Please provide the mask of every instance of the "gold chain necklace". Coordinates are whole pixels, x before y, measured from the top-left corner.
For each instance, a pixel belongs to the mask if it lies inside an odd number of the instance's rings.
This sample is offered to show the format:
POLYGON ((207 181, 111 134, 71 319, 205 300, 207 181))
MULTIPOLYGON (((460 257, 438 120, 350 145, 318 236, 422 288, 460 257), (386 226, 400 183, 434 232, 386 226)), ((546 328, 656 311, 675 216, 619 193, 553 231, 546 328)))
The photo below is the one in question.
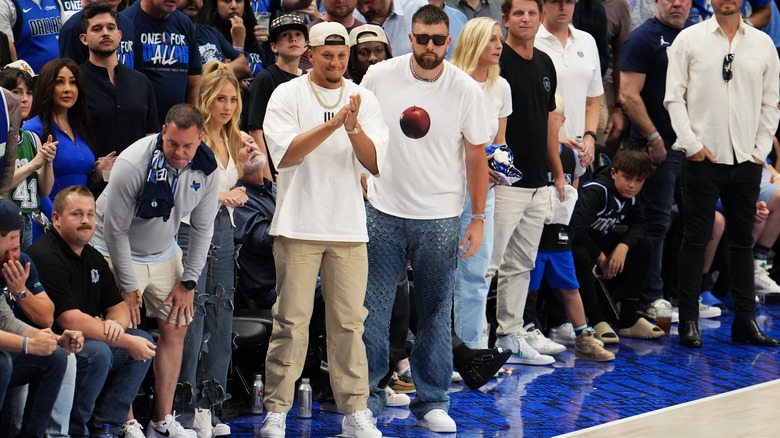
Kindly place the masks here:
POLYGON ((342 77, 341 80, 340 91, 338 99, 335 104, 331 105, 326 105, 323 101, 319 95, 316 90, 310 74, 307 76, 310 87, 315 97, 318 102, 323 108, 331 110, 336 108, 340 103, 342 99, 344 90, 344 80, 342 77))

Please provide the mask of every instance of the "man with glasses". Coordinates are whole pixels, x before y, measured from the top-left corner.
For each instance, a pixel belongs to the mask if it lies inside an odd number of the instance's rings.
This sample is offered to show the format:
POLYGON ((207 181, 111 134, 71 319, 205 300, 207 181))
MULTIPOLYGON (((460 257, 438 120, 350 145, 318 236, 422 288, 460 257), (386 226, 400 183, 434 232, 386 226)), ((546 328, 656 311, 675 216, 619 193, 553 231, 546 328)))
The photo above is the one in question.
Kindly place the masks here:
POLYGON ((683 165, 682 188, 685 205, 683 219, 685 228, 679 266, 680 344, 691 348, 702 348, 702 340, 698 328, 698 299, 705 247, 711 238, 716 202, 721 198, 729 237, 729 271, 735 306, 735 317, 731 333, 734 342, 760 346, 778 346, 778 341, 764 334, 756 322, 752 251, 753 241, 752 235, 763 162, 772 148, 772 138, 780 117, 778 108, 780 63, 774 53, 774 45, 767 35, 744 23, 740 14, 741 1, 712 0, 715 17, 680 32, 670 49, 664 104, 669 113, 677 139, 672 149, 683 151, 687 159, 683 165))
POLYGON ((365 305, 369 312, 363 337, 368 355, 370 396, 367 407, 377 416, 385 406, 386 393, 377 385, 387 372, 389 360, 388 329, 398 281, 409 259, 414 273, 418 324, 417 337, 409 359, 418 395, 409 406, 423 428, 442 433, 456 433, 456 425, 447 413, 449 401, 446 391, 451 382, 452 369, 451 318, 454 282, 459 250, 467 249, 460 257, 465 258, 476 253, 481 243, 488 179, 484 145, 491 140, 481 89, 471 77, 443 60, 450 41, 447 14, 433 5, 425 5, 414 14, 409 38, 413 53, 376 64, 369 69, 361 84, 376 94, 390 132, 390 141, 385 164, 380 178, 369 178, 367 211, 369 239, 368 248, 369 270, 365 305), (472 220, 459 244, 460 220, 465 193, 467 174, 472 206, 472 220))

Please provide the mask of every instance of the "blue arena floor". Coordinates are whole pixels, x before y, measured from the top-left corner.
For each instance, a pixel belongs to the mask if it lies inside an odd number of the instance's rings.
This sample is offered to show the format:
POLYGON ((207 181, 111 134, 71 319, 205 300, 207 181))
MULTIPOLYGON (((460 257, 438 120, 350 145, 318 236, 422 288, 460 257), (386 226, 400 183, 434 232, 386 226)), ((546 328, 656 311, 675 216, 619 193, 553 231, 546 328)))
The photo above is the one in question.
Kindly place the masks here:
MULTIPOLYGON (((705 348, 697 350, 684 348, 677 344, 677 326, 673 324, 672 333, 656 341, 624 340, 617 346, 609 348, 616 354, 616 361, 609 363, 598 363, 576 360, 571 348, 555 357, 559 360, 552 366, 514 366, 511 374, 491 381, 479 391, 474 391, 457 382, 450 387, 451 406, 449 412, 458 425, 458 437, 550 437, 780 378, 780 348, 763 348, 733 344, 730 340, 730 327, 733 317, 730 313, 717 319, 699 320, 705 348)), ((341 415, 319 411, 316 400, 312 419, 302 420, 295 418, 296 408, 291 411, 287 423, 287 437, 331 437, 340 434, 341 415)), ((389 408, 379 417, 378 426, 386 437, 428 437, 445 436, 415 427, 415 419, 407 409, 389 408)), ((233 437, 258 437, 263 416, 246 415, 224 420, 231 425, 233 437)), ((780 336, 780 306, 759 306, 758 320, 764 331, 776 338, 780 336)))

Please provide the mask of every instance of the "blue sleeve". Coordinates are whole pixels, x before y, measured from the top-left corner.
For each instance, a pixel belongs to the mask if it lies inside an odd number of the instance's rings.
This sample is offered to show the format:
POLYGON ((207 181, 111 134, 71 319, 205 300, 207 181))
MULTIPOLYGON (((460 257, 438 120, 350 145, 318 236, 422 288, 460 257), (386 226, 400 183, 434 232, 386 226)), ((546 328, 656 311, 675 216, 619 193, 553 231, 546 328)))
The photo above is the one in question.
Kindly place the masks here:
POLYGON ((232 45, 221 33, 217 32, 221 49, 226 59, 225 63, 229 60, 234 60, 241 56, 241 52, 235 49, 232 45))
POLYGON ((60 33, 59 40, 60 56, 64 58, 69 58, 75 61, 79 65, 86 61, 88 56, 86 46, 81 43, 79 36, 82 32, 81 27, 81 18, 82 12, 80 11, 69 18, 63 26, 60 33))
MULTIPOLYGON (((767 4, 773 0, 747 0, 748 4, 749 2, 753 11, 767 4)), ((744 11, 744 7, 743 5, 743 9, 744 11)))

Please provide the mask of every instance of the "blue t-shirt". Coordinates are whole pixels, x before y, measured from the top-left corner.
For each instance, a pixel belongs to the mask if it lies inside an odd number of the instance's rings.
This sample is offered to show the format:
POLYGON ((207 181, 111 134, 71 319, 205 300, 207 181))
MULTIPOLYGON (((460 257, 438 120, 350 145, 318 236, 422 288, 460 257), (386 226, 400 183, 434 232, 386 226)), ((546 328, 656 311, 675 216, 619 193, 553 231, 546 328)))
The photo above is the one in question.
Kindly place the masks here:
POLYGON ((195 26, 197 42, 199 46, 200 61, 203 65, 212 60, 217 60, 222 62, 234 60, 241 55, 226 39, 217 29, 211 26, 203 24, 198 24, 195 26))
POLYGON ((18 59, 23 59, 32 67, 35 72, 40 72, 41 68, 49 61, 59 56, 59 47, 58 40, 62 25, 60 6, 56 0, 40 0, 40 5, 30 0, 14 0, 18 5, 16 22, 13 27, 15 46, 18 59))
POLYGON ((443 9, 448 16, 449 20, 449 33, 452 39, 449 47, 445 55, 445 59, 449 60, 451 56, 458 37, 462 29, 468 20, 464 13, 457 9, 450 6, 445 5, 443 9))
MULTIPOLYGON (((649 19, 629 34, 625 41, 621 51, 620 68, 622 70, 646 75, 644 85, 640 93, 650 118, 669 149, 677 137, 671 125, 669 114, 663 105, 665 91, 668 60, 668 52, 673 41, 682 29, 666 26, 655 17, 649 19)), ((631 128, 631 143, 637 145, 646 145, 646 140, 634 124, 631 128)), ((690 20, 685 27, 693 24, 690 20)))
POLYGON ((157 111, 160 125, 162 125, 169 109, 177 104, 185 102, 189 75, 201 75, 202 65, 195 30, 190 19, 183 13, 175 9, 166 19, 160 20, 155 19, 142 10, 140 6, 141 1, 137 1, 119 14, 130 18, 134 25, 137 40, 141 46, 135 48, 134 68, 144 73, 152 81, 157 102, 157 111))
MULTIPOLYGON (((30 272, 25 284, 28 292, 34 295, 44 291, 44 288, 38 277, 38 272, 36 267, 29 256, 23 252, 20 255, 19 261, 23 267, 28 263, 30 263, 30 272)), ((0 287, 2 287, 7 302, 13 311, 15 316, 25 322, 30 324, 30 320, 24 314, 21 308, 16 301, 11 301, 10 291, 6 295, 7 287, 4 276, 0 275, 0 287)))
MULTIPOLYGON (((87 46, 81 43, 79 36, 82 32, 81 21, 82 11, 79 11, 66 21, 62 28, 59 41, 60 56, 70 58, 80 65, 88 60, 89 54, 87 46)), ((134 69, 134 49, 137 45, 134 40, 135 36, 134 26, 131 20, 123 15, 119 15, 117 21, 117 28, 122 31, 122 38, 117 49, 117 57, 120 63, 134 69)))

